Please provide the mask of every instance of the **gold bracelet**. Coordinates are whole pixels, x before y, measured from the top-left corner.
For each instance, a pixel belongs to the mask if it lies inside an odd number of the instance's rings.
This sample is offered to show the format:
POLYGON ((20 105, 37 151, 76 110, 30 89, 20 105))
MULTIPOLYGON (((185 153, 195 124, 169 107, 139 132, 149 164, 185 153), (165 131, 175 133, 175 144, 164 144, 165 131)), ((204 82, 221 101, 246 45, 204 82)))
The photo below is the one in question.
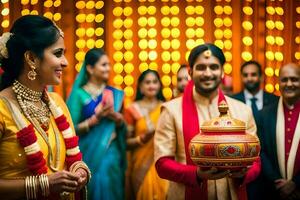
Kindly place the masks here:
POLYGON ((137 143, 141 146, 145 145, 144 144, 142 141, 140 136, 136 136, 135 138, 137 143))
POLYGON ((88 119, 83 122, 83 123, 85 131, 85 132, 89 132, 90 128, 89 126, 89 122, 88 119))
POLYGON ((33 199, 37 199, 38 190, 37 192, 38 186, 36 176, 29 176, 25 177, 25 185, 26 199, 28 200, 33 199))
POLYGON ((87 173, 88 177, 86 178, 88 178, 87 182, 89 182, 91 178, 92 177, 91 172, 87 165, 82 161, 77 161, 75 162, 70 166, 69 171, 73 173, 74 173, 80 168, 84 169, 87 173))
POLYGON ((43 197, 48 197, 50 193, 49 186, 49 180, 47 175, 43 174, 39 176, 39 180, 41 191, 43 197))
POLYGON ((29 176, 25 177, 25 187, 26 199, 29 200, 29 181, 28 177, 29 176))

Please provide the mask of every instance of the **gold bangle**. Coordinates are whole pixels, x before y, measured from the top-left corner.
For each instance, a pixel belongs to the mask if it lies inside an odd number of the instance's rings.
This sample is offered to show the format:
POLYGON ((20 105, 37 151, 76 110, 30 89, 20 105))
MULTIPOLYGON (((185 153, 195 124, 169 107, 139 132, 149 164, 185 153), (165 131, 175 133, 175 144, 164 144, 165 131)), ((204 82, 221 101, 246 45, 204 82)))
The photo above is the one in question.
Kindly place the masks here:
POLYGON ((88 119, 83 122, 85 132, 89 132, 90 129, 89 124, 89 123, 88 119))
POLYGON ((88 176, 87 178, 88 178, 87 182, 89 182, 91 178, 92 177, 91 172, 87 165, 82 161, 77 161, 75 162, 70 166, 69 171, 73 173, 74 173, 80 168, 81 168, 86 171, 88 176))
POLYGON ((29 182, 27 181, 29 181, 28 177, 25 177, 25 187, 26 199, 29 200, 29 182))
POLYGON ((43 174, 39 176, 39 180, 41 191, 43 197, 48 197, 50 193, 49 186, 49 180, 47 175, 43 174))
POLYGON ((142 141, 140 136, 136 136, 135 138, 137 143, 141 146, 145 145, 144 144, 142 141))
POLYGON ((37 176, 28 176, 26 177, 25 178, 25 188, 26 198, 27 200, 36 199, 38 198, 38 180, 37 176))

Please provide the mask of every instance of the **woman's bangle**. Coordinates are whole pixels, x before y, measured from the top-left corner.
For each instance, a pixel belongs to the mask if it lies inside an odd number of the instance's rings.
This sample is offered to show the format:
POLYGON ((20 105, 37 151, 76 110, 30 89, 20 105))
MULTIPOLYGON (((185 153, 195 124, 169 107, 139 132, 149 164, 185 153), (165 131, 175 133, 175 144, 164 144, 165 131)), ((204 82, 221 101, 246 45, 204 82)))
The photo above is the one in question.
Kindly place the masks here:
POLYGON ((83 127, 85 131, 85 132, 89 132, 90 128, 89 124, 89 120, 88 119, 83 122, 83 127))
POLYGON ((98 123, 100 122, 98 121, 100 121, 98 117, 94 114, 94 115, 91 116, 91 117, 87 119, 89 127, 90 127, 98 123))
POLYGON ((44 174, 41 175, 37 176, 29 176, 25 177, 25 186, 26 198, 27 200, 34 199, 38 199, 39 189, 40 186, 42 196, 44 197, 48 197, 50 193, 48 176, 47 176, 44 174))
POLYGON ((69 170, 70 172, 74 173, 80 168, 81 168, 87 172, 88 177, 87 178, 88 183, 91 178, 91 172, 87 165, 82 161, 77 161, 75 162, 70 166, 69 170))
POLYGON ((144 144, 143 141, 142 141, 140 136, 136 136, 135 138, 137 143, 141 146, 145 145, 144 144))

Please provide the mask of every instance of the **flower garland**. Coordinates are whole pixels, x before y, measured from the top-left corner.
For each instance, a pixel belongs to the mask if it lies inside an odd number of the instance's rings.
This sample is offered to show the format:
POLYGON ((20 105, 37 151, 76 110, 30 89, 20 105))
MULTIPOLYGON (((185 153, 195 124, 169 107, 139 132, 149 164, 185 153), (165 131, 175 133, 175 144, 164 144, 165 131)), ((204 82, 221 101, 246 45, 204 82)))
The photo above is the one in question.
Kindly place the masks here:
MULTIPOLYGON (((22 117, 20 112, 18 117, 20 128, 21 130, 17 132, 17 138, 20 144, 24 149, 26 155, 27 163, 29 170, 34 174, 46 174, 48 169, 46 165, 46 161, 43 156, 43 154, 39 145, 37 142, 37 138, 32 124, 28 125, 22 117)), ((82 154, 79 149, 78 144, 78 136, 74 136, 73 132, 68 121, 61 108, 55 104, 53 100, 49 97, 49 106, 50 110, 53 115, 58 129, 61 133, 64 139, 65 144, 66 148, 66 162, 68 169, 74 162, 82 160, 82 154)))

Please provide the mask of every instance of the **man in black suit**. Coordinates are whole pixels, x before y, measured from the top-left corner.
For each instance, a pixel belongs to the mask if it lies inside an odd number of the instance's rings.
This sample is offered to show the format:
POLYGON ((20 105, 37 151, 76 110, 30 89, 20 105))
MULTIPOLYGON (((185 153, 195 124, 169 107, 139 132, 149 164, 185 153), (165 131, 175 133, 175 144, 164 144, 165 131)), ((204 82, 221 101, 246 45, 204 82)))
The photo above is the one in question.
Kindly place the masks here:
POLYGON ((262 172, 269 182, 271 187, 268 189, 272 189, 267 192, 268 184, 264 184, 265 193, 269 194, 268 199, 277 199, 300 200, 300 133, 300 119, 299 115, 300 111, 300 66, 292 63, 282 67, 279 74, 279 85, 282 96, 279 101, 264 108, 258 115, 258 133, 260 138, 262 149, 261 153, 262 167, 262 172))
POLYGON ((260 85, 262 80, 262 71, 261 66, 258 62, 254 61, 249 61, 244 63, 241 67, 241 71, 242 81, 244 86, 244 90, 236 94, 232 97, 243 102, 250 106, 254 115, 255 120, 256 118, 259 110, 260 110, 265 106, 279 99, 278 98, 278 97, 274 95, 264 91, 260 89, 260 85))
MULTIPOLYGON (((266 92, 259 88, 262 80, 262 71, 261 66, 258 62, 254 61, 249 61, 244 63, 241 67, 241 73, 242 81, 244 86, 244 90, 232 97, 245 103, 251 107, 256 123, 257 123, 257 119, 258 113, 263 107, 272 103, 278 101, 278 97, 272 94, 266 92)), ((264 199, 263 195, 265 191, 263 187, 264 178, 261 174, 256 180, 252 182, 247 185, 247 192, 249 200, 262 200, 264 199)))

